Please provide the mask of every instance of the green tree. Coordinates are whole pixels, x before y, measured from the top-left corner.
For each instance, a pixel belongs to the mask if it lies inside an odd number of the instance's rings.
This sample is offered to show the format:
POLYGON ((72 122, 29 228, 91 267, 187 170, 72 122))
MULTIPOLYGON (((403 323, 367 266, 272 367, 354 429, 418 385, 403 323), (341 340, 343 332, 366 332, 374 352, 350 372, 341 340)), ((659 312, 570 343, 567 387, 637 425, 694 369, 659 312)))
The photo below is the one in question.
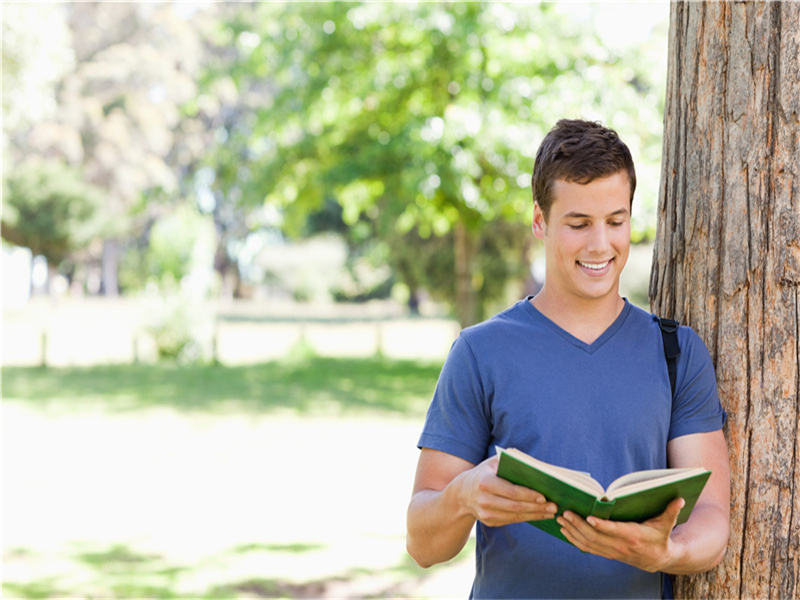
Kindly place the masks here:
POLYGON ((13 244, 27 247, 36 255, 43 255, 47 260, 51 273, 55 272, 60 264, 76 252, 85 249, 91 241, 103 233, 103 226, 99 216, 99 210, 102 205, 102 196, 99 190, 86 182, 78 171, 60 163, 52 162, 37 162, 19 167, 5 182, 3 214, 0 229, 3 239, 13 244))
POLYGON ((146 240, 139 252, 130 252, 125 255, 120 273, 120 283, 124 289, 142 289, 148 284, 153 284, 159 289, 167 291, 175 291, 180 283, 188 277, 202 273, 211 268, 215 238, 214 224, 207 215, 202 215, 191 206, 184 205, 179 207, 173 212, 158 219, 147 232, 146 240))
MULTIPOLYGON (((30 21, 44 11, 48 22, 58 17, 69 43, 60 53, 71 58, 58 74, 51 100, 56 109, 19 123, 9 134, 9 162, 18 164, 33 156, 61 161, 80 169, 87 181, 103 191, 103 213, 109 217, 104 239, 92 261, 102 261, 103 291, 110 296, 118 292, 118 262, 129 245, 138 250, 137 244, 154 222, 185 201, 181 184, 185 169, 207 148, 207 133, 190 123, 191 118, 181 113, 180 107, 196 95, 196 73, 203 55, 195 27, 201 28, 205 15, 183 6, 115 3, 76 3, 38 8, 30 3, 9 10, 9 23, 4 22, 4 31, 19 32, 13 39, 24 41, 29 31, 39 32, 39 27, 30 21)), ((44 54, 31 43, 8 45, 4 39, 4 70, 7 51, 15 60, 8 69, 15 74, 10 91, 3 90, 4 111, 10 115, 21 102, 36 104, 20 95, 13 83, 29 80, 38 70, 53 71, 39 56, 44 54)))
POLYGON ((237 87, 231 74, 236 68, 239 53, 246 51, 247 45, 241 42, 224 23, 237 20, 252 11, 251 4, 214 4, 214 21, 198 30, 198 40, 202 45, 202 73, 198 80, 198 95, 184 105, 185 122, 205 133, 204 149, 187 171, 186 181, 192 188, 200 210, 212 216, 217 232, 217 246, 214 258, 214 267, 222 280, 221 294, 225 299, 240 295, 241 279, 239 260, 240 250, 249 235, 264 224, 262 209, 263 193, 253 188, 255 162, 253 158, 259 154, 258 144, 251 143, 251 134, 256 122, 256 113, 264 98, 270 96, 262 79, 254 78, 245 86, 237 87))
MULTIPOLYGON (((244 140, 236 175, 248 174, 243 200, 258 205, 265 201, 281 208, 285 232, 299 234, 308 216, 320 210, 331 196, 342 205, 344 223, 387 245, 386 260, 411 289, 424 286, 450 302, 463 326, 483 318, 492 301, 504 300, 508 285, 523 278, 529 262, 530 173, 535 149, 544 132, 561 116, 600 118, 611 126, 617 117, 646 132, 659 131, 648 119, 660 123, 660 113, 647 104, 653 90, 646 73, 616 65, 617 56, 605 49, 591 28, 549 4, 441 3, 421 4, 287 3, 248 5, 229 19, 224 30, 237 54, 224 75, 234 80, 241 94, 258 97, 257 118, 244 140), (442 239, 451 243, 450 258, 441 259, 442 239)), ((645 142, 659 145, 658 133, 645 142)))
POLYGON ((8 166, 11 159, 11 142, 18 143, 20 134, 26 132, 32 124, 38 121, 51 118, 56 110, 55 89, 59 79, 74 66, 67 27, 62 8, 52 4, 36 3, 4 3, 2 7, 2 20, 0 18, 3 85, 1 91, 3 125, 0 136, 3 164, 8 166))

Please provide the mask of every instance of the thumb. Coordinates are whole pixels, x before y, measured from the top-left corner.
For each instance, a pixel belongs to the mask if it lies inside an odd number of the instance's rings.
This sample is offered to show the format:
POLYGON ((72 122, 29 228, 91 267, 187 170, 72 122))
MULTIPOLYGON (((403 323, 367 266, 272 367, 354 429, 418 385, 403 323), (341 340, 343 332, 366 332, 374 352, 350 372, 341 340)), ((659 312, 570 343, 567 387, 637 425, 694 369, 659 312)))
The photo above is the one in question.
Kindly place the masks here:
POLYGON ((684 498, 677 498, 670 503, 664 513, 664 517, 670 522, 672 527, 674 527, 680 513, 686 504, 684 498))
POLYGON ((489 467, 496 473, 498 468, 499 462, 499 455, 495 455, 487 459, 486 458, 485 464, 489 467))
POLYGON ((667 528, 671 531, 675 526, 680 512, 685 505, 685 502, 683 498, 676 498, 670 502, 664 511, 659 515, 647 521, 651 526, 660 529, 667 528))

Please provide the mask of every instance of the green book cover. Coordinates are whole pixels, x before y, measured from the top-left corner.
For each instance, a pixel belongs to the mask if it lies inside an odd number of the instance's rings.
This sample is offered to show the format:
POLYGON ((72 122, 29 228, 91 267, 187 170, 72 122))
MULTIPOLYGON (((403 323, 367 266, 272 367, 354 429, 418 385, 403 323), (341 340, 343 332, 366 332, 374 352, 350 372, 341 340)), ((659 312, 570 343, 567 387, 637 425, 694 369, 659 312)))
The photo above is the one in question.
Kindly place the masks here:
MULTIPOLYGON (((606 490, 588 474, 544 463, 518 450, 497 448, 500 456, 497 476, 538 491, 558 506, 558 515, 569 509, 585 518, 591 516, 618 521, 632 521, 641 522, 661 514, 673 499, 680 497, 686 501, 678 517, 677 524, 684 523, 689 517, 712 471, 700 468, 641 471, 623 476, 613 482, 606 490)), ((528 522, 548 533, 566 541, 555 518, 528 522)))

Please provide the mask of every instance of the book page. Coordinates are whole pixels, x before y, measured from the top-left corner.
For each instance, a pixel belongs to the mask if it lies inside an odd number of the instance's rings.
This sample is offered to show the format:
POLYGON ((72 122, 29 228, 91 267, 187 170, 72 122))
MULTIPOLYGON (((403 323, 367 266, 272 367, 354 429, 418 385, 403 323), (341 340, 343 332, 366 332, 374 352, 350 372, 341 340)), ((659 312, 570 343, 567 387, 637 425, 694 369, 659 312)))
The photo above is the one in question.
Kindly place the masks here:
POLYGON ((626 495, 675 481, 687 478, 706 471, 704 468, 688 468, 684 469, 661 469, 640 471, 628 474, 617 479, 608 487, 607 494, 610 496, 617 496, 626 495))
POLYGON ((603 495, 604 491, 602 487, 590 474, 583 472, 553 465, 537 459, 515 448, 504 449, 498 448, 498 452, 503 451, 511 456, 559 479, 566 482, 575 487, 583 490, 599 497, 603 495))

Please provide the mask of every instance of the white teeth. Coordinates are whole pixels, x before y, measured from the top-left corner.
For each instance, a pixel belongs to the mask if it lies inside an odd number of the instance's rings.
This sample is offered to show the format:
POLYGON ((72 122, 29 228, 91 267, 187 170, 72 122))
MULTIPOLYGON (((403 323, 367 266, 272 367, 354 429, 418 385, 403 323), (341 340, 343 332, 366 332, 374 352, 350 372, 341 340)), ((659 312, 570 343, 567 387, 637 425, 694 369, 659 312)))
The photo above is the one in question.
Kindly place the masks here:
POLYGON ((580 265, 593 270, 600 270, 607 266, 610 261, 607 261, 603 263, 587 263, 580 261, 578 261, 580 265))

